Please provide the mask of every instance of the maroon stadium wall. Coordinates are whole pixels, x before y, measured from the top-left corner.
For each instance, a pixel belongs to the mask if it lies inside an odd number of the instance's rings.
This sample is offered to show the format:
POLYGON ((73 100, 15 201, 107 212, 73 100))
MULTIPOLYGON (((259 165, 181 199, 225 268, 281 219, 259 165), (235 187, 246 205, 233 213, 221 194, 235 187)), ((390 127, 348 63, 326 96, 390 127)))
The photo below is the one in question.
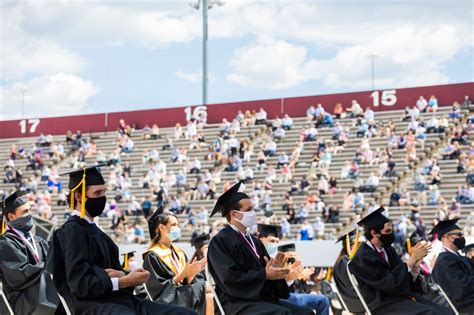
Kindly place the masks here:
POLYGON ((423 95, 427 100, 431 94, 436 96, 440 105, 450 105, 455 101, 461 102, 466 94, 474 98, 474 82, 465 83, 396 89, 334 94, 251 101, 195 106, 121 112, 46 118, 33 118, 21 120, 0 121, 0 138, 11 138, 36 136, 42 133, 55 135, 64 134, 68 130, 75 131, 80 129, 83 133, 94 132, 114 131, 118 125, 118 120, 122 118, 129 124, 135 124, 140 128, 147 124, 151 125, 155 123, 162 127, 169 127, 179 123, 184 124, 193 115, 207 115, 207 123, 218 123, 224 118, 233 119, 238 110, 257 110, 261 107, 265 109, 270 119, 286 113, 293 117, 304 116, 307 108, 311 105, 322 103, 327 111, 332 113, 334 106, 341 102, 344 108, 349 107, 352 100, 357 100, 363 108, 370 106, 376 111, 402 109, 408 106, 414 106, 419 96, 423 95))

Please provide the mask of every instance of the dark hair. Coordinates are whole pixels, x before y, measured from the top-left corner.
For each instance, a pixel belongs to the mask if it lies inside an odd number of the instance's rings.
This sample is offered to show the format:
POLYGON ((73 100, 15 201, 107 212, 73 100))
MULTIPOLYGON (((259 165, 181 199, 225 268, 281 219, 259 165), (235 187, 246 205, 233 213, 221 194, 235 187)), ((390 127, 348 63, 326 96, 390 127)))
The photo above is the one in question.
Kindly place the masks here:
POLYGON ((164 212, 164 213, 158 216, 155 229, 156 235, 151 241, 151 246, 155 245, 159 240, 161 236, 160 233, 159 229, 156 229, 161 225, 167 225, 171 217, 175 217, 178 221, 178 217, 174 214, 170 212, 164 212))
POLYGON ((228 220, 226 221, 230 221, 230 211, 233 210, 240 210, 242 206, 240 205, 240 201, 244 199, 242 199, 238 201, 231 205, 230 210, 226 213, 225 218, 228 220))
POLYGON ((364 233, 365 238, 370 241, 373 237, 371 233, 372 229, 373 230, 377 233, 380 233, 383 228, 384 230, 384 227, 385 223, 378 225, 373 227, 369 229, 368 228, 364 228, 365 232, 364 233))

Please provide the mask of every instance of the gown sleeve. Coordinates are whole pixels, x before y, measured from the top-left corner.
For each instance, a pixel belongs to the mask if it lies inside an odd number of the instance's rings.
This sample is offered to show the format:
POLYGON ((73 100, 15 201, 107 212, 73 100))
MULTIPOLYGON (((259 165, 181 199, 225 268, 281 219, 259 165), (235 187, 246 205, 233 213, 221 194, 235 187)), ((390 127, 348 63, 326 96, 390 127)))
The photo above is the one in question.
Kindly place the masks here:
POLYGON ((64 264, 66 280, 71 293, 82 299, 94 299, 112 293, 112 283, 110 278, 104 269, 92 263, 89 253, 89 246, 90 238, 88 237, 89 233, 84 227, 74 223, 70 223, 65 227, 64 232, 55 236, 61 245, 60 246, 63 252, 64 264))
POLYGON ((40 280, 41 274, 44 268, 44 262, 42 261, 37 264, 33 264, 29 263, 27 254, 24 249, 20 248, 18 243, 10 239, 5 238, 0 241, 1 256, 0 263, 1 275, 8 285, 15 290, 21 291, 35 284, 40 280))
POLYGON ((443 259, 441 263, 436 263, 434 271, 434 275, 438 283, 439 283, 449 296, 456 300, 462 300, 466 298, 474 295, 474 275, 462 272, 462 266, 459 265, 460 261, 456 258, 452 258, 448 256, 443 259))
POLYGON ((361 281, 387 295, 401 296, 410 294, 413 283, 411 274, 408 272, 408 268, 406 264, 398 260, 394 267, 390 270, 383 261, 368 253, 364 253, 363 255, 356 255, 354 261, 349 264, 349 268, 354 275, 361 281))
POLYGON ((203 275, 198 273, 191 283, 187 283, 186 278, 182 284, 175 284, 172 279, 174 275, 158 256, 154 252, 149 252, 144 258, 144 269, 150 272, 150 277, 146 284, 148 292, 149 292, 153 300, 169 304, 184 306, 195 309, 199 308, 200 305, 204 306, 205 300, 205 294, 206 284, 203 275))
POLYGON ((208 253, 208 263, 210 266, 210 270, 218 287, 222 290, 224 294, 236 299, 253 300, 257 301, 261 298, 260 294, 265 284, 266 275, 264 267, 257 270, 242 266, 237 262, 238 255, 233 255, 228 245, 233 243, 230 239, 226 241, 224 237, 214 237, 210 243, 208 253))

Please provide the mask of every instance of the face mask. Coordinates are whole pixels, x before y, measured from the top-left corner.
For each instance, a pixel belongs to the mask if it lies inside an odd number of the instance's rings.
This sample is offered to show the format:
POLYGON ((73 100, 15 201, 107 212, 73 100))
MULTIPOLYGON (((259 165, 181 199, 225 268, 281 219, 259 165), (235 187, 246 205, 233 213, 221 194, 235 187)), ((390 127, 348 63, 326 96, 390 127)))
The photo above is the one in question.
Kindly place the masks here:
POLYGON ((85 207, 87 211, 91 217, 96 217, 101 215, 105 207, 106 203, 106 196, 101 196, 103 197, 93 198, 88 197, 85 203, 85 207))
POLYGON ((453 242, 456 247, 460 250, 461 250, 465 247, 466 241, 464 237, 460 237, 462 238, 455 238, 453 242))
POLYGON ((382 243, 384 247, 389 246, 393 243, 395 238, 393 233, 389 233, 391 234, 381 234, 379 238, 382 243))
POLYGON ((169 239, 172 241, 174 241, 180 238, 181 236, 181 229, 178 227, 174 226, 173 228, 172 226, 168 235, 169 239))
POLYGON ((29 233, 33 226, 33 221, 32 216, 30 213, 29 215, 21 217, 9 222, 9 226, 23 233, 29 233))
POLYGON ((243 214, 243 218, 241 220, 237 219, 235 220, 240 223, 244 226, 248 228, 249 228, 257 224, 256 216, 256 212, 253 210, 254 211, 245 212, 235 211, 243 214))
POLYGON ((138 262, 136 261, 129 261, 128 264, 128 269, 131 271, 138 269, 139 265, 138 267, 138 262))
POLYGON ((266 245, 266 249, 269 255, 269 256, 273 256, 277 253, 278 249, 278 245, 275 243, 269 243, 266 245))

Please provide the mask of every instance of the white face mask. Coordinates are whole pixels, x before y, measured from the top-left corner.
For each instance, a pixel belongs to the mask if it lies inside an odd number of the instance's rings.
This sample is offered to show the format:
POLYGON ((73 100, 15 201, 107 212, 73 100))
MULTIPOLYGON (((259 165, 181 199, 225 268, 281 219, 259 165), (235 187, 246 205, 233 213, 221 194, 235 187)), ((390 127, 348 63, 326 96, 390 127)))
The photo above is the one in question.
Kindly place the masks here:
POLYGON ((274 257, 275 253, 276 254, 278 250, 278 244, 274 243, 269 243, 266 245, 266 249, 269 255, 269 256, 274 257))
POLYGON ((173 226, 172 228, 171 226, 170 233, 169 232, 168 236, 171 241, 174 241, 180 238, 181 236, 181 229, 179 227, 175 226, 173 226))
POLYGON ((253 211, 246 212, 234 211, 236 212, 244 214, 243 215, 242 219, 240 220, 236 218, 235 220, 240 223, 244 226, 248 228, 249 228, 257 224, 256 214, 255 210, 251 210, 253 211))

